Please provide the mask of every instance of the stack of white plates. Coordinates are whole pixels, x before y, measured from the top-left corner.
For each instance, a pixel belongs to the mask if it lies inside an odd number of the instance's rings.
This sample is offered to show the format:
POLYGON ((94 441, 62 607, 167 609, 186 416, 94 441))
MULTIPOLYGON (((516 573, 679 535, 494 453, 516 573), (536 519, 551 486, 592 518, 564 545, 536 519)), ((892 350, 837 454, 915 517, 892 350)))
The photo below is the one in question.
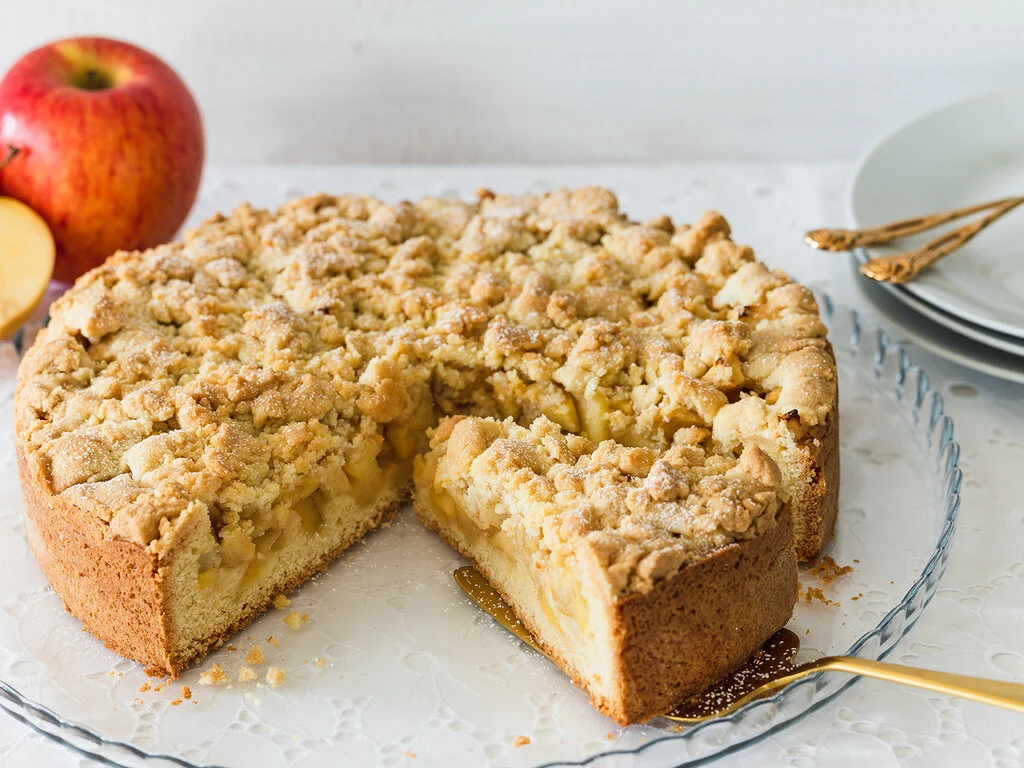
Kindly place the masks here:
MULTIPOLYGON (((1024 89, 994 93, 955 104, 921 117, 884 138, 862 158, 852 178, 847 196, 849 224, 854 228, 871 227, 906 218, 1024 194, 1024 89)), ((951 254, 909 284, 898 286, 861 281, 866 298, 884 315, 922 347, 974 369, 1009 380, 1024 382, 1024 205, 991 224, 963 248, 951 254)), ((908 251, 943 232, 942 228, 894 244, 856 252, 861 263, 872 256, 908 251)), ((945 228, 963 226, 967 218, 945 228)))

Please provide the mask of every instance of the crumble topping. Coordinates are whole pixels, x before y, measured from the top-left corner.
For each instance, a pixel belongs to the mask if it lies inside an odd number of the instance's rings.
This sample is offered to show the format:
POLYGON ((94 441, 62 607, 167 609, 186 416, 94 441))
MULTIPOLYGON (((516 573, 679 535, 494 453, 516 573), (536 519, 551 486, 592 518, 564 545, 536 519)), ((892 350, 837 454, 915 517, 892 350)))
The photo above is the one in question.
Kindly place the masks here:
POLYGON ((442 422, 432 437, 427 476, 435 489, 447 494, 481 531, 500 531, 515 539, 528 538, 539 564, 548 556, 571 557, 585 548, 607 572, 614 591, 643 591, 694 558, 737 541, 754 538, 772 527, 785 496, 780 469, 755 443, 746 444, 739 457, 714 451, 707 428, 691 427, 678 430, 673 446, 663 451, 645 447, 629 447, 608 440, 596 445, 585 437, 568 434, 542 415, 526 429, 508 420, 453 417, 442 422))
MULTIPOLYGON (((189 527, 207 521, 220 542, 212 563, 232 565, 253 558, 260 537, 276 537, 283 510, 315 507, 318 493, 344 493, 374 469, 408 462, 425 448, 425 434, 441 414, 462 414, 537 423, 560 452, 557 462, 537 449, 496 449, 487 461, 505 461, 509 473, 530 473, 552 498, 596 492, 593 516, 616 521, 614 529, 593 534, 594 546, 610 559, 643 560, 645 531, 685 530, 672 546, 694 533, 704 543, 745 535, 769 517, 773 487, 749 436, 801 435, 822 427, 837 399, 835 369, 812 293, 755 261, 751 249, 731 242, 727 221, 711 211, 690 227, 663 216, 643 224, 628 221, 607 189, 586 188, 519 197, 482 192, 477 203, 431 198, 389 206, 369 197, 323 195, 292 201, 273 213, 242 206, 229 216, 216 216, 177 242, 139 253, 119 253, 84 277, 51 308, 51 320, 21 364, 16 409, 21 450, 57 494, 98 514, 111 534, 165 555, 189 527), (613 491, 580 477, 576 465, 592 466, 618 488, 613 491), (751 508, 731 503, 742 484, 756 484, 751 508)), ((511 422, 500 445, 515 444, 511 422)))

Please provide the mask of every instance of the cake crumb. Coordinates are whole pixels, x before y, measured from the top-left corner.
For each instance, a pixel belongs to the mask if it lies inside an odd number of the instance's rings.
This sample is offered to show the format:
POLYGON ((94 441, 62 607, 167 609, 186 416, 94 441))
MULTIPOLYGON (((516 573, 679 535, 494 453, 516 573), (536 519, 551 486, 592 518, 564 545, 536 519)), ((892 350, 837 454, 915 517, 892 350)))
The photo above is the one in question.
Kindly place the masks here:
POLYGON ((145 676, 152 678, 160 678, 164 677, 163 671, 153 667, 146 667, 144 670, 145 676))
POLYGON ((111 670, 108 672, 108 676, 112 676, 111 677, 115 676, 115 671, 113 670, 111 670))
POLYGON ((192 689, 186 685, 182 687, 181 695, 183 699, 188 700, 192 698, 192 689))
POLYGON ((182 703, 182 699, 181 698, 177 698, 173 700, 172 699, 171 704, 173 706, 178 706, 182 703))
POLYGON ((257 679, 258 677, 256 670, 248 666, 241 666, 238 672, 238 678, 239 682, 250 682, 257 679))
POLYGON ((264 656, 262 650, 257 646, 253 646, 248 651, 244 660, 247 665, 259 665, 264 663, 264 656))
POLYGON ((517 748, 525 746, 531 743, 531 739, 526 736, 521 735, 517 736, 513 742, 513 746, 517 748))
POLYGON ((416 753, 409 750, 406 750, 404 754, 407 757, 411 759, 415 759, 417 757, 416 753))
POLYGON ((150 691, 152 687, 149 683, 143 683, 138 689, 140 693, 144 693, 150 691))
POLYGON ((309 620, 309 615, 305 613, 292 612, 285 617, 284 621, 292 630, 296 631, 305 623, 309 620))
POLYGON ((228 644, 225 649, 230 652, 234 652, 238 650, 236 646, 232 644, 228 644))
POLYGON ((136 705, 141 705, 144 703, 142 699, 140 697, 136 697, 133 701, 136 705))
POLYGON ((199 685, 222 685, 227 682, 227 676, 221 666, 215 663, 206 671, 199 676, 199 685))
POLYGON ((839 603, 831 600, 826 597, 820 587, 808 587, 805 592, 804 597, 805 602, 809 604, 813 603, 816 600, 827 606, 840 607, 839 603))
POLYGON ((858 595, 851 597, 851 601, 856 601, 864 597, 863 593, 858 593, 858 595))
POLYGON ((161 683, 157 685, 153 688, 154 692, 160 693, 158 692, 160 692, 166 688, 168 684, 168 682, 161 682, 161 683))
POLYGON ((278 640, 272 635, 267 637, 266 642, 276 648, 280 648, 278 640))
POLYGON ((290 605, 291 603, 290 599, 283 594, 279 594, 274 597, 273 602, 274 607, 280 610, 282 610, 290 605))
POLYGON ((272 687, 276 687, 284 682, 286 675, 285 671, 275 666, 272 666, 267 669, 266 680, 272 687))
POLYGON ((322 668, 325 666, 326 662, 327 661, 323 658, 319 658, 315 659, 314 664, 317 668, 322 668))
POLYGON ((605 734, 605 739, 610 741, 614 741, 618 739, 618 735, 613 732, 609 732, 605 734))
POLYGON ((831 556, 824 555, 808 569, 810 573, 818 577, 822 583, 826 585, 831 584, 834 580, 852 572, 855 569, 851 566, 839 566, 831 556))

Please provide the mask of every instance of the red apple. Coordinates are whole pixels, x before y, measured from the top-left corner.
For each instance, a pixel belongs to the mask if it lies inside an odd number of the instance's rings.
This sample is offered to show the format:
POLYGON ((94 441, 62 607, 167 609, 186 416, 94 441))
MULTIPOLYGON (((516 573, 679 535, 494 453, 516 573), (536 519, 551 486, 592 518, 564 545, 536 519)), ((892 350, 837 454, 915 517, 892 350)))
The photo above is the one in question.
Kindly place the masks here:
POLYGON ((0 171, 0 194, 17 198, 38 212, 52 229, 58 247, 54 278, 68 282, 100 263, 118 249, 143 249, 169 240, 181 226, 195 201, 204 159, 204 142, 200 111, 186 86, 171 68, 155 56, 131 44, 103 38, 79 38, 55 42, 28 53, 13 66, 0 83, 0 163, 8 155, 0 171))

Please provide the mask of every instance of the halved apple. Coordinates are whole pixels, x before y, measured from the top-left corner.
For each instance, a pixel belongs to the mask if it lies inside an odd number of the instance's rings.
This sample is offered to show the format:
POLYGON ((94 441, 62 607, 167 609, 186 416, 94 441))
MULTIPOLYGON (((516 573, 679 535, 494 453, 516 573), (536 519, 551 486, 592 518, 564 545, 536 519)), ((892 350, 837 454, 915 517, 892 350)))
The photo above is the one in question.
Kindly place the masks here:
POLYGON ((45 293, 53 272, 55 257, 55 242, 49 227, 41 217, 26 205, 12 198, 0 197, 0 338, 8 338, 22 325, 45 293))

